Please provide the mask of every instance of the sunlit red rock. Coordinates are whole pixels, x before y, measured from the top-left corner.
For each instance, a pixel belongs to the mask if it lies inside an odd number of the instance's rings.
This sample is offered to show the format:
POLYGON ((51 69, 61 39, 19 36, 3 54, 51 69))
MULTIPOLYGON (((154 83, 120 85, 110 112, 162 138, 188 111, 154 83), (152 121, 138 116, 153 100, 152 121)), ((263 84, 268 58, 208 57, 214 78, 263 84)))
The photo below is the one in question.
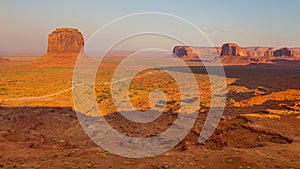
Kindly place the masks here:
POLYGON ((71 28, 58 28, 50 34, 48 36, 48 53, 77 53, 81 52, 82 49, 83 51, 84 44, 84 40, 83 35, 77 30, 79 29, 71 28))
POLYGON ((83 53, 84 49, 84 38, 82 34, 75 28, 58 28, 50 34, 48 36, 48 47, 47 54, 39 58, 32 63, 38 64, 38 66, 45 67, 54 67, 52 66, 61 67, 67 67, 74 66, 76 62, 79 55, 81 55, 81 56, 87 64, 94 61, 92 59, 83 53))

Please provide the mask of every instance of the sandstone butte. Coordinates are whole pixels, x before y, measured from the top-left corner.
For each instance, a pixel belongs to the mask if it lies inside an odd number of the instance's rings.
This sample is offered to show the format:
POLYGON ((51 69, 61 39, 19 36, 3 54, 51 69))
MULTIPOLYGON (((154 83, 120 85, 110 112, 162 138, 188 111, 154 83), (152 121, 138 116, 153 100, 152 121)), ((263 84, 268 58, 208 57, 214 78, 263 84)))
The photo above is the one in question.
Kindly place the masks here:
POLYGON ((50 34, 48 36, 48 47, 47 54, 39 58, 32 63, 38 64, 43 67, 46 66, 64 66, 62 67, 69 66, 74 66, 76 62, 78 55, 84 55, 84 57, 91 61, 92 59, 87 56, 83 53, 84 51, 84 38, 82 34, 75 28, 58 28, 50 34))
POLYGON ((207 58, 210 60, 219 56, 224 64, 239 64, 262 63, 268 63, 275 59, 290 59, 294 60, 296 59, 300 59, 300 48, 283 48, 275 50, 273 47, 244 47, 246 48, 241 47, 236 44, 232 43, 227 43, 220 47, 208 47, 186 46, 175 46, 173 50, 173 54, 174 54, 181 58, 185 60, 199 60, 199 55, 203 61, 203 58, 207 58))
POLYGON ((84 38, 82 34, 77 30, 79 29, 71 28, 58 28, 50 34, 48 36, 48 54, 53 53, 77 53, 81 52, 82 49, 83 51, 84 43, 84 38))

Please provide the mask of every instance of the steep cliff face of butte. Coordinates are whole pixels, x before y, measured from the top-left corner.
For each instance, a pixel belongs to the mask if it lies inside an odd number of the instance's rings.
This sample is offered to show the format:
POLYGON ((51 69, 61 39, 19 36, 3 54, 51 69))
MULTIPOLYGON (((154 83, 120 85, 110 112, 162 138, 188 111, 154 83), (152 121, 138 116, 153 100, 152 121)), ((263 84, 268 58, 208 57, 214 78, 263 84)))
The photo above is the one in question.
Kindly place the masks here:
POLYGON ((83 51, 84 44, 84 40, 83 35, 77 30, 79 29, 71 28, 58 28, 50 34, 48 36, 48 53, 77 53, 81 52, 82 49, 83 51))
POLYGON ((205 60, 208 59, 212 59, 215 57, 220 56, 221 52, 221 48, 219 47, 206 47, 188 46, 175 46, 173 49, 173 54, 184 60, 200 60, 200 58, 205 60))
POLYGON ((82 34, 77 30, 79 29, 71 28, 58 28, 50 34, 48 36, 48 47, 47 54, 39 58, 32 63, 36 64, 37 66, 44 67, 50 67, 54 66, 63 67, 70 67, 74 66, 79 55, 83 56, 86 61, 89 62, 93 60, 87 56, 83 53, 84 49, 84 38, 82 34))
POLYGON ((270 62, 273 56, 274 49, 273 48, 265 47, 250 47, 242 48, 240 47, 236 44, 231 43, 227 43, 222 46, 221 58, 224 65, 225 64, 229 64, 244 65, 254 63, 265 63, 270 62))

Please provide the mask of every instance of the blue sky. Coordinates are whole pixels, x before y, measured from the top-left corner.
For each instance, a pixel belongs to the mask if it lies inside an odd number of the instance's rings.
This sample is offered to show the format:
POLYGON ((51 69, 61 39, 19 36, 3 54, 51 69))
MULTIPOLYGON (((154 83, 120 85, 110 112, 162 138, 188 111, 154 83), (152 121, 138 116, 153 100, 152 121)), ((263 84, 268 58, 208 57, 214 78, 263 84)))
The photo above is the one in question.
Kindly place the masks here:
MULTIPOLYGON (((56 27, 76 27, 82 32, 86 39, 90 37, 95 31, 105 24, 112 20, 128 14, 139 12, 161 12, 173 14, 186 19, 202 29, 215 46, 220 46, 226 42, 233 42, 237 43, 241 46, 271 46, 277 48, 286 46, 291 47, 300 46, 300 1, 296 0, 275 0, 271 1, 267 0, 226 0, 188 1, 170 0, 160 1, 156 0, 148 1, 135 0, 129 1, 120 1, 112 0, 108 1, 92 0, 87 1, 77 0, 62 1, 54 0, 50 1, 32 0, 8 0, 6 1, 1 1, 0 19, 1 23, 0 40, 0 54, 23 54, 36 53, 41 54, 46 52, 47 46, 47 35, 53 31, 56 27)), ((149 22, 148 20, 143 22, 149 22)))

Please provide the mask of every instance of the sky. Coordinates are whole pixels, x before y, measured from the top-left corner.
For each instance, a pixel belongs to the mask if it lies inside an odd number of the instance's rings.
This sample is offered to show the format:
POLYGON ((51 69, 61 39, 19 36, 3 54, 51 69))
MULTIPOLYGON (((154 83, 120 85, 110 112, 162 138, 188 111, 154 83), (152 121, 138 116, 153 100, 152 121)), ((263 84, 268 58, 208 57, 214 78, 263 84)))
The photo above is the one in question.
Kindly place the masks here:
MULTIPOLYGON (((279 48, 284 47, 300 47, 300 12, 299 8, 300 4, 300 0, 225 0, 196 0, 192 1, 168 0, 161 1, 155 0, 150 1, 142 0, 112 0, 108 1, 94 0, 85 1, 79 0, 54 0, 50 1, 32 0, 2 0, 0 3, 0 54, 4 55, 37 54, 42 54, 47 52, 47 35, 59 27, 74 27, 79 29, 87 40, 101 27, 113 20, 129 14, 141 12, 162 12, 178 16, 187 20, 201 29, 211 42, 213 46, 220 46, 225 43, 230 42, 236 43, 242 46, 263 46, 279 48)), ((160 24, 160 17, 155 17, 151 19, 139 20, 138 24, 147 26, 150 22, 155 22, 155 26, 162 25, 161 30, 173 32, 162 20, 160 24)), ((121 26, 119 29, 114 29, 112 35, 116 35, 130 28, 121 26)), ((129 49, 139 45, 136 39, 136 44, 127 48, 129 49)), ((187 34, 187 36, 193 37, 193 33, 187 34)), ((110 41, 103 37, 102 41, 110 41)), ((149 40, 148 44, 155 43, 149 40)), ((100 44, 97 50, 101 50, 100 44)))

